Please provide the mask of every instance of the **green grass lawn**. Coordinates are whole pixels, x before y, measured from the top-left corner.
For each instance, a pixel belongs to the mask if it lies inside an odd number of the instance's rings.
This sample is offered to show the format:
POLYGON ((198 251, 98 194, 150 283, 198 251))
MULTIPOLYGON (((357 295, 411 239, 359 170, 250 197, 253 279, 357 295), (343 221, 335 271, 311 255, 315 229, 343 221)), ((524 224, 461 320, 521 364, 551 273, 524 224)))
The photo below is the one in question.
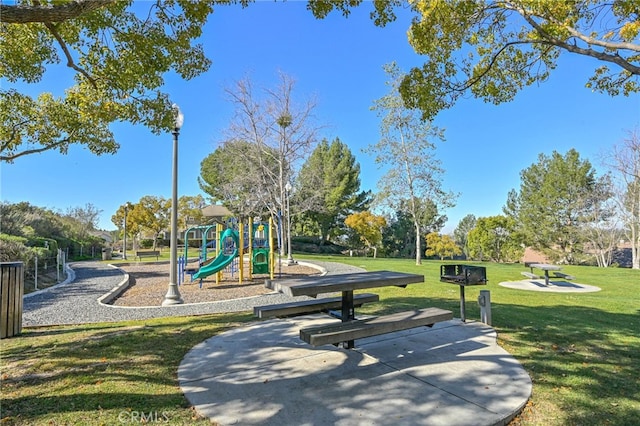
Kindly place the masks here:
MULTIPOLYGON (((491 290, 493 325, 498 332, 499 344, 518 359, 533 379, 533 397, 523 413, 513 423, 530 425, 636 425, 640 409, 640 272, 626 269, 566 266, 563 271, 576 277, 576 282, 601 287, 602 291, 594 293, 547 293, 523 291, 499 287, 498 282, 521 279, 522 265, 486 264, 489 285, 467 288, 467 320, 480 319, 476 299, 481 288, 491 290)), ((254 320, 249 312, 92 325, 24 329, 21 336, 2 340, 0 373, 2 378, 2 424, 60 424, 107 425, 158 421, 170 424, 210 424, 190 408, 177 383, 177 368, 184 355, 196 344, 214 335, 254 320)), ((306 256, 302 259, 344 262, 370 270, 392 270, 426 275, 426 285, 411 285, 406 288, 379 288, 381 301, 362 308, 362 312, 378 314, 420 307, 434 306, 449 309, 459 316, 459 286, 439 282, 439 261, 428 261, 418 267, 410 260, 306 256)))

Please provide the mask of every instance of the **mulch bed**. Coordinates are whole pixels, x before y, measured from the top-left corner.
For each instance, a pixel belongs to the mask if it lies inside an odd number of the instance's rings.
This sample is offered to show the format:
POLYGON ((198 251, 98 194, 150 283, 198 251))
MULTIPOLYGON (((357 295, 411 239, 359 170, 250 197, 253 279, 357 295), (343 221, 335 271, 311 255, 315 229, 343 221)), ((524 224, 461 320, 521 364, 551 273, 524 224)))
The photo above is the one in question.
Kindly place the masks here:
MULTIPOLYGON (((116 306, 130 306, 134 307, 147 306, 160 306, 168 289, 170 269, 168 263, 150 263, 142 262, 137 264, 119 265, 117 266, 130 275, 130 287, 111 303, 116 306)), ((273 292, 264 286, 264 280, 270 278, 268 274, 253 275, 252 280, 239 283, 238 274, 234 276, 224 273, 222 278, 217 284, 215 274, 203 279, 201 288, 198 280, 190 283, 190 276, 185 273, 185 282, 180 285, 179 289, 184 303, 199 303, 257 296, 273 292)), ((320 274, 319 270, 307 266, 297 265, 282 266, 281 271, 276 270, 276 277, 289 278, 297 278, 320 274)), ((245 274, 248 274, 248 264, 245 263, 245 274)))

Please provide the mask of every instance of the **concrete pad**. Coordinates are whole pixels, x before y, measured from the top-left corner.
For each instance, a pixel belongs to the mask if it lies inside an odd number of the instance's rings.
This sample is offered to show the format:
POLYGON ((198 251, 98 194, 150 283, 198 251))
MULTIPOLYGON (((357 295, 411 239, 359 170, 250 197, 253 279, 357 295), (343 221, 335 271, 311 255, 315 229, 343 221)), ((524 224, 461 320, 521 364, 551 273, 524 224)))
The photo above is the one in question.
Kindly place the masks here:
POLYGON ((544 279, 534 279, 532 280, 524 280, 508 282, 503 282, 499 283, 500 286, 514 289, 532 291, 548 292, 571 293, 596 292, 601 290, 601 288, 594 286, 564 281, 551 281, 549 286, 546 285, 544 279))
POLYGON ((436 324, 433 328, 422 327, 356 341, 355 350, 345 350, 331 346, 313 347, 301 341, 298 336, 300 328, 336 320, 323 315, 312 315, 304 317, 268 320, 220 334, 194 347, 181 362, 178 372, 180 385, 187 398, 200 414, 223 425, 281 425, 285 424, 308 425, 484 425, 505 424, 524 407, 531 393, 532 381, 519 363, 496 343, 496 333, 492 328, 480 323, 464 323, 454 320, 436 324))

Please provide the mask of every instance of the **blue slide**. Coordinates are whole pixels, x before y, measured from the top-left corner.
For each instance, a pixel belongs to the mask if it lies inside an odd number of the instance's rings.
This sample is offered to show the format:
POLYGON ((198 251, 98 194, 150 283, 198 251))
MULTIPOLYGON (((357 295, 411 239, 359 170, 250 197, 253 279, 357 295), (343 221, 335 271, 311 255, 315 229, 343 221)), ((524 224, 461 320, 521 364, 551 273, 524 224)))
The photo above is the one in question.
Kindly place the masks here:
POLYGON ((191 281, 205 278, 220 271, 230 264, 238 255, 239 237, 238 233, 231 229, 227 229, 221 234, 220 245, 222 249, 217 256, 213 260, 202 265, 198 271, 192 277, 191 281))

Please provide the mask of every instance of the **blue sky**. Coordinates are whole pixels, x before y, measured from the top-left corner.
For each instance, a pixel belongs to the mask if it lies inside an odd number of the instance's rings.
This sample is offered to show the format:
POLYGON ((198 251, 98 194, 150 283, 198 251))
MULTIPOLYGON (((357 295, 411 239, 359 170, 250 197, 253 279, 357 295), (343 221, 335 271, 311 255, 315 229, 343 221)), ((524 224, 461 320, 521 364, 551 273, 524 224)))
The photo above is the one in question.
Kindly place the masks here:
MULTIPOLYGON (((404 10, 398 20, 384 28, 375 27, 368 16, 371 5, 366 4, 354 10, 348 20, 336 13, 324 20, 316 20, 305 8, 307 2, 258 2, 243 10, 238 6, 218 7, 205 27, 202 43, 213 65, 207 73, 187 82, 168 75, 164 89, 181 108, 185 116, 179 147, 179 196, 203 194, 197 183, 201 160, 215 150, 234 110, 225 99, 224 88, 249 74, 256 87, 276 87, 278 70, 290 75, 298 82, 293 96, 301 102, 313 95, 318 99, 317 121, 324 126, 320 136, 332 141, 336 136, 348 145, 361 166, 362 189, 375 191, 378 179, 384 173, 362 149, 379 141, 379 120, 370 108, 374 100, 386 94, 384 64, 395 60, 404 71, 424 61, 409 47, 406 34, 411 16, 404 10)), ((462 99, 453 108, 438 115, 434 124, 445 129, 446 141, 438 145, 437 154, 445 170, 443 188, 460 194, 455 208, 446 211, 449 220, 443 232, 451 232, 466 214, 481 217, 500 214, 509 190, 520 186, 520 171, 536 162, 539 153, 565 152, 574 147, 601 172, 600 155, 625 138, 628 131, 640 126, 640 96, 614 98, 583 88, 597 61, 575 55, 564 55, 547 83, 524 89, 512 102, 496 106, 471 98, 462 99)), ((106 229, 116 229, 110 218, 125 201, 137 202, 144 195, 171 197, 172 135, 155 136, 144 127, 120 123, 112 127, 122 147, 116 155, 95 156, 80 146, 73 146, 66 156, 53 152, 20 157, 15 164, 1 164, 1 200, 11 202, 27 201, 34 205, 64 211, 68 208, 92 204, 102 211, 99 227, 106 229)), ((27 88, 34 93, 49 91, 60 94, 71 79, 70 71, 56 68, 40 85, 27 88)))

